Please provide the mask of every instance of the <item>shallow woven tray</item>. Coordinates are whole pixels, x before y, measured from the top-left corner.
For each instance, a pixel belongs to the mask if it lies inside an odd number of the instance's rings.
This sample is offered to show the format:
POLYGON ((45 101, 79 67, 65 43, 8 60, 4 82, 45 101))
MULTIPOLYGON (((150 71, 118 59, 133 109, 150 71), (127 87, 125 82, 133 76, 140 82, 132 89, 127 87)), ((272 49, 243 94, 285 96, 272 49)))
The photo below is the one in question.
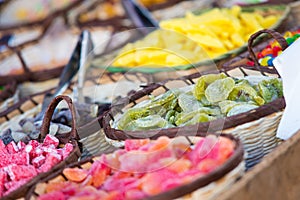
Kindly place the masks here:
MULTIPOLYGON (((104 56, 97 60, 95 60, 95 65, 100 68, 104 68, 111 72, 119 72, 134 71, 146 73, 150 73, 167 72, 177 70, 186 70, 212 64, 215 63, 219 65, 220 63, 225 61, 230 58, 243 52, 247 49, 247 43, 240 47, 232 50, 213 59, 208 59, 195 63, 188 64, 184 65, 169 67, 154 68, 148 67, 140 67, 134 68, 136 67, 116 66, 108 66, 104 65, 107 61, 111 61, 118 55, 118 51, 125 45, 123 43, 119 45, 118 49, 109 54, 104 56)), ((287 22, 290 11, 290 7, 285 5, 264 5, 262 6, 252 6, 242 7, 243 10, 249 12, 256 10, 260 10, 264 11, 271 10, 277 10, 283 12, 281 18, 270 28, 280 31, 284 30, 287 22)), ((264 36, 260 36, 256 42, 262 41, 266 39, 264 36)), ((130 42, 140 39, 141 36, 134 38, 130 38, 130 42)), ((208 10, 201 10, 199 11, 195 11, 195 14, 200 14, 208 10)), ((139 28, 144 28, 142 27, 136 27, 139 28)))
MULTIPOLYGON (((239 140, 228 134, 220 135, 226 137, 236 142, 235 152, 224 164, 212 172, 197 179, 188 184, 180 186, 163 193, 145 199, 157 200, 161 199, 165 200, 169 199, 173 199, 187 195, 181 199, 198 199, 206 195, 212 198, 214 191, 212 190, 216 189, 215 193, 221 194, 224 188, 228 188, 228 186, 234 183, 243 173, 243 149, 242 144, 239 140), (202 187, 204 187, 202 191, 201 190, 202 187), (217 189, 220 189, 217 193, 217 189), (226 174, 229 176, 224 176, 226 174)), ((31 188, 25 199, 35 199, 44 192, 39 193, 38 189, 43 188, 43 183, 46 183, 59 176, 60 176, 67 180, 62 174, 63 168, 60 169, 60 170, 48 177, 44 179, 37 182, 36 185, 31 188)), ((84 164, 93 163, 98 157, 94 157, 66 167, 76 167, 83 168, 84 164)), ((191 141, 193 141, 192 137, 187 137, 187 139, 192 145, 191 141)))
POLYGON ((194 125, 164 129, 143 131, 125 131, 116 129, 111 126, 114 122, 115 117, 122 114, 127 109, 135 105, 143 100, 149 99, 149 95, 156 96, 165 92, 173 88, 178 88, 194 84, 201 75, 205 74, 218 73, 223 72, 227 75, 236 77, 247 76, 251 74, 280 77, 274 68, 240 66, 224 69, 217 71, 206 72, 202 74, 198 73, 176 79, 170 79, 157 83, 153 83, 141 90, 117 101, 103 117, 103 128, 106 135, 109 140, 107 141, 117 144, 121 141, 131 138, 151 138, 153 139, 163 135, 170 137, 174 137, 179 135, 183 136, 197 133, 200 136, 204 136, 209 132, 222 132, 231 133, 235 136, 239 137, 243 143, 247 152, 246 163, 247 168, 252 167, 262 159, 262 157, 276 147, 279 141, 276 137, 276 130, 284 108, 285 108, 285 103, 284 98, 280 98, 250 111, 236 115, 203 123, 199 123, 194 125))
POLYGON ((35 184, 37 180, 44 178, 55 172, 61 168, 71 163, 76 162, 80 158, 81 152, 79 148, 78 142, 78 137, 76 129, 75 109, 70 98, 66 96, 57 96, 51 103, 48 108, 45 114, 45 115, 41 129, 41 133, 40 135, 39 142, 42 142, 46 135, 49 131, 50 122, 55 109, 59 102, 63 100, 66 101, 72 114, 72 128, 70 132, 60 136, 64 136, 62 137, 56 137, 60 140, 60 144, 65 144, 69 142, 73 145, 73 150, 66 159, 61 162, 53 167, 52 169, 47 172, 40 173, 25 184, 20 187, 7 195, 1 198, 2 199, 16 199, 22 197, 23 197, 27 194, 29 189, 35 184))

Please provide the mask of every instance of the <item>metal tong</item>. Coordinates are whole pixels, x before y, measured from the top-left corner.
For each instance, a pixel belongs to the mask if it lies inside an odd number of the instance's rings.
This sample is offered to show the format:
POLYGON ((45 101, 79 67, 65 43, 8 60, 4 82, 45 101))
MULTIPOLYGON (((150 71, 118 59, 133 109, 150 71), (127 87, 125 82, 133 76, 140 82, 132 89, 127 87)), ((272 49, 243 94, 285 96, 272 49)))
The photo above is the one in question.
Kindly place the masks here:
POLYGON ((79 37, 78 41, 74 50, 68 63, 64 68, 59 79, 59 83, 54 93, 49 93, 45 94, 42 106, 41 112, 35 117, 34 121, 36 122, 42 120, 43 117, 52 99, 61 94, 67 89, 71 82, 74 77, 82 66, 83 65, 85 64, 85 60, 89 51, 92 47, 91 35, 90 34, 87 30, 83 30, 85 31, 82 31, 79 37))
MULTIPOLYGON (((151 27, 159 28, 159 24, 158 24, 157 20, 155 20, 149 10, 134 0, 122 0, 122 5, 125 10, 127 15, 131 20, 133 24, 134 24, 136 28, 140 28, 151 27)), ((143 31, 145 35, 149 33, 149 31, 145 29, 141 29, 142 33, 143 31)))

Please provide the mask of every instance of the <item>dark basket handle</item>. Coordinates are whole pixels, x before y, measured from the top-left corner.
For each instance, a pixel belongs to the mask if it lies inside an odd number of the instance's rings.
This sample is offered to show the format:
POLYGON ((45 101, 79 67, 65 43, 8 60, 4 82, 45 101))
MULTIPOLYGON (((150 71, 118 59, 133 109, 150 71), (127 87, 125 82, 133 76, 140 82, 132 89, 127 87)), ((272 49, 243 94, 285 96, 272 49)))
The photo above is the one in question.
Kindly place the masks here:
POLYGON ((269 29, 263 29, 251 35, 251 36, 248 41, 248 49, 250 56, 250 57, 254 62, 256 66, 258 66, 260 65, 256 56, 253 49, 252 48, 254 41, 254 40, 262 34, 266 33, 272 36, 280 45, 283 51, 284 50, 288 47, 288 44, 283 36, 279 33, 273 30, 269 29))
POLYGON ((57 135, 56 136, 60 141, 60 142, 64 144, 69 142, 69 141, 73 139, 78 140, 79 138, 76 128, 76 115, 74 106, 71 98, 67 96, 62 95, 58 95, 60 96, 57 96, 52 100, 45 113, 43 121, 41 128, 41 133, 40 137, 42 141, 49 132, 50 123, 52 118, 52 116, 57 106, 62 100, 66 101, 71 112, 72 118, 72 128, 70 132, 65 134, 57 135))

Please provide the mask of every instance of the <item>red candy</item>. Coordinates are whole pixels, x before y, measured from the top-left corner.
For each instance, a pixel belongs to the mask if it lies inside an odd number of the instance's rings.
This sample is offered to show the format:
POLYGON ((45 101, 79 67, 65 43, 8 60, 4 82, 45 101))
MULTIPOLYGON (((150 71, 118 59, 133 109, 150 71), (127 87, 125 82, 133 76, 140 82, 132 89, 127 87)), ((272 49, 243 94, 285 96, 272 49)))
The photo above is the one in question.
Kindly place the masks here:
POLYGON ((13 142, 10 143, 6 146, 8 153, 12 154, 15 153, 19 152, 19 148, 18 147, 15 143, 16 142, 11 141, 13 142))
POLYGON ((281 47, 278 46, 274 46, 273 49, 273 54, 276 58, 278 56, 278 52, 282 50, 281 47))
POLYGON ((64 148, 56 149, 59 144, 59 140, 53 136, 47 135, 45 139, 44 138, 44 143, 40 143, 34 140, 29 141, 27 145, 23 142, 16 143, 12 142, 6 145, 0 139, 0 198, 6 195, 15 190, 33 178, 41 172, 45 172, 51 169, 55 165, 67 157, 71 153, 73 149, 73 145, 69 143, 66 144, 64 148))
POLYGON ((32 165, 37 168, 39 168, 45 161, 46 157, 42 155, 41 155, 37 157, 35 157, 32 161, 32 165))
POLYGON ((45 138, 43 142, 43 145, 46 146, 50 146, 51 144, 55 146, 56 148, 59 144, 59 140, 54 136, 48 134, 45 138))
POLYGON ((0 169, 0 197, 3 196, 4 190, 4 186, 7 179, 7 175, 5 171, 2 169, 0 169))
POLYGON ((273 52, 272 48, 267 48, 265 49, 260 53, 264 56, 269 55, 271 55, 273 54, 273 52))

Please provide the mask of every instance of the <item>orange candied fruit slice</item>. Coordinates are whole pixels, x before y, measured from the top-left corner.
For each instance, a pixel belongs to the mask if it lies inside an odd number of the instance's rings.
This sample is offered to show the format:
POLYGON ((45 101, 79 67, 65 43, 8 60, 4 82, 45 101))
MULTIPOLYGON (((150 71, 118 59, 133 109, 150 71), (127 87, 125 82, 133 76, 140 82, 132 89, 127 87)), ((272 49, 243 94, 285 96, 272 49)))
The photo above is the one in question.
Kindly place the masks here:
POLYGON ((86 170, 78 168, 67 168, 63 170, 63 173, 68 180, 70 181, 77 182, 81 182, 86 179, 86 178, 88 174, 88 172, 86 170))

